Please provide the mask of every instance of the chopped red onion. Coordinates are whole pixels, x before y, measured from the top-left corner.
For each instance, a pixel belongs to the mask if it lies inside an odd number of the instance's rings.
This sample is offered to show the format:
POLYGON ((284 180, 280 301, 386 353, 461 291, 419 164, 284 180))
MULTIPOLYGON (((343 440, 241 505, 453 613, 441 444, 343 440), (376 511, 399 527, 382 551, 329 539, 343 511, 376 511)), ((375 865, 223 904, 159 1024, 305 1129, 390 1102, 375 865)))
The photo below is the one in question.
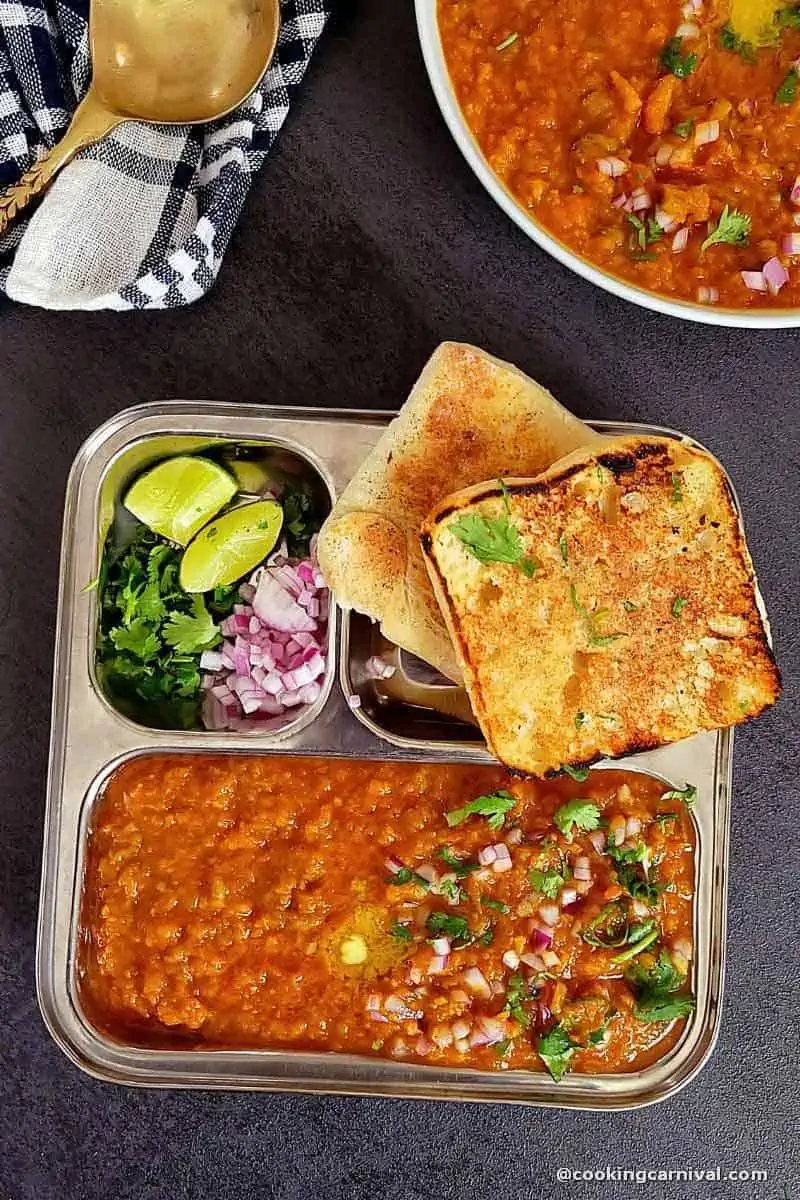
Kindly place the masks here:
POLYGON ((706 144, 710 144, 718 140, 720 132, 720 125, 718 121, 712 120, 713 121, 700 122, 696 125, 694 133, 694 141, 697 146, 701 146, 706 144))
POLYGON ((427 967, 427 971, 428 975, 440 974, 446 969, 448 958, 446 955, 434 955, 430 960, 427 967))
POLYGON ((649 208, 652 202, 650 194, 644 188, 637 188, 631 195, 631 203, 633 211, 640 211, 649 208))
POLYGON ((494 844, 495 858, 492 864, 492 868, 495 873, 503 873, 511 870, 513 865, 512 858, 507 846, 503 843, 494 844))
POLYGON ((369 1015, 371 1020, 374 1022, 385 1023, 389 1023, 389 1018, 382 1013, 375 1011, 370 1011, 369 1015))
POLYGON ((673 253, 680 253, 684 251, 688 244, 689 236, 690 232, 687 226, 678 229, 672 240, 671 247, 673 253))
POLYGON ((542 958, 538 954, 532 953, 526 953, 520 956, 520 962, 535 971, 540 972, 545 970, 545 965, 542 958))
POLYGON ((626 163, 622 160, 613 156, 609 156, 598 159, 596 165, 599 172, 603 175, 610 178, 617 178, 626 173, 628 168, 626 163))
POLYGON ((470 967, 465 971, 463 976, 465 985, 474 993, 488 999, 491 994, 489 983, 482 971, 475 967, 470 967))
POLYGON ((436 956, 447 957, 451 950, 451 942, 449 938, 445 937, 442 937, 432 940, 431 945, 433 951, 436 956))
POLYGON ((719 298, 719 293, 717 288, 706 286, 700 286, 697 291, 697 298, 698 302, 711 304, 717 302, 719 298))
POLYGON ((361 708, 361 698, 356 694, 352 694, 348 696, 347 701, 348 705, 351 710, 356 710, 361 708))
POLYGON ((613 207, 619 209, 625 207, 628 197, 626 193, 621 193, 611 201, 613 207))
POLYGON ((467 1038, 470 1032, 471 1026, 469 1022, 460 1018, 451 1023, 451 1028, 453 1036, 456 1040, 462 1040, 467 1038))
POLYGON ((537 953, 549 948, 552 944, 553 940, 553 936, 551 932, 538 926, 534 926, 530 935, 530 940, 533 951, 537 953))
POLYGON ((542 920, 549 926, 555 926, 559 919, 560 914, 558 906, 554 904, 544 904, 539 906, 538 913, 542 920))
POLYGON ((381 1005, 381 1000, 379 994, 371 994, 367 997, 366 1006, 368 1011, 376 1011, 380 1009, 381 1005))
POLYGON ((503 964, 513 971, 517 969, 520 963, 520 957, 516 951, 512 950, 508 950, 503 954, 502 959, 503 964))
POLYGON ((781 240, 781 252, 789 256, 796 256, 800 255, 800 233, 796 232, 792 232, 783 236, 781 240))
POLYGON ((771 295, 776 295, 779 291, 789 280, 789 274, 776 256, 768 260, 763 266, 762 271, 771 295))
POLYGON ((497 856, 495 846, 488 846, 478 851, 478 861, 481 866, 488 866, 494 863, 497 856))
POLYGON ((570 885, 565 885, 561 890, 559 898, 562 908, 565 908, 575 903, 578 898, 578 893, 575 887, 570 885))
POLYGON ((589 833, 588 837, 590 842, 598 853, 602 853, 606 844, 606 833, 602 830, 596 830, 589 833))
POLYGON ((665 167, 671 160, 675 147, 665 142, 659 145, 655 155, 655 164, 659 167, 665 167))
POLYGON ((790 192, 790 200, 793 205, 800 206, 800 175, 798 175, 793 182, 790 192))
POLYGON ((675 36, 682 39, 690 40, 699 37, 700 33, 699 27, 694 23, 690 21, 685 21, 679 25, 675 32, 675 36))

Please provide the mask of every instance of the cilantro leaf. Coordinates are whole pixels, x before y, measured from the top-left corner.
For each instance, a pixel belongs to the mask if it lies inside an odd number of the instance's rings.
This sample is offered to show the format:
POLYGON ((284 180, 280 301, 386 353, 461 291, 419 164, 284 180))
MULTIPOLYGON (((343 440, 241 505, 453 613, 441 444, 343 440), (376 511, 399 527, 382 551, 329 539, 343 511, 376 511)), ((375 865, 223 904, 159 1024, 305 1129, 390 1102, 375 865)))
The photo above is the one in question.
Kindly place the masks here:
POLYGON ((116 649, 120 651, 125 651, 145 662, 156 658, 161 648, 161 643, 157 635, 154 631, 153 625, 142 618, 135 618, 127 625, 111 628, 109 636, 116 649))
POLYGON ((635 996, 634 1015, 637 1019, 647 1022, 670 1021, 686 1015, 694 1009, 694 999, 690 994, 682 990, 686 982, 685 978, 675 967, 666 950, 662 949, 650 966, 645 966, 640 962, 634 963, 626 973, 626 978, 633 988, 635 996))
POLYGON ((687 598, 682 596, 677 596, 674 600, 671 609, 672 616, 676 619, 680 619, 681 614, 683 609, 689 602, 687 598))
POLYGON ((587 944, 596 948, 607 949, 625 945, 628 940, 630 929, 627 904, 617 900, 605 905, 598 914, 581 933, 581 937, 587 944))
POLYGON ((474 940, 472 932, 467 921, 464 917, 440 911, 429 913, 426 924, 427 931, 435 938, 442 936, 450 938, 453 942, 465 946, 474 940))
POLYGON ((494 48, 500 52, 509 48, 518 40, 519 34, 516 31, 507 37, 494 48))
POLYGON ((709 234, 701 245, 701 253, 711 246, 717 244, 748 245, 751 228, 751 218, 738 210, 732 209, 726 204, 723 209, 716 226, 709 234))
POLYGON ((549 1032, 539 1038, 536 1049, 538 1054, 553 1079, 557 1082, 561 1080, 569 1067, 572 1056, 577 1047, 570 1039, 560 1023, 555 1025, 549 1032))
POLYGON ((481 896, 480 902, 483 907, 493 909, 505 915, 510 914, 510 907, 501 900, 486 896, 481 896))
POLYGON ((429 890, 431 886, 429 881, 423 876, 404 866, 400 868, 397 872, 387 878, 386 882, 390 885, 401 886, 412 882, 419 886, 425 890, 429 890))
POLYGON ((192 599, 192 614, 171 613, 163 631, 163 637, 166 644, 171 646, 182 655, 209 649, 222 639, 218 628, 208 611, 202 595, 195 595, 192 599))
POLYGON ((674 799, 682 801, 690 811, 693 807, 697 797, 697 786, 687 782, 683 789, 671 789, 661 794, 661 799, 674 799))
POLYGON ((611 959, 614 964, 619 965, 629 961, 649 947, 659 937, 659 930, 656 922, 651 920, 631 927, 628 937, 628 945, 626 949, 611 959))
POLYGON ((590 802, 579 798, 575 798, 560 806, 556 811, 553 818, 554 823, 568 841, 572 841, 573 833, 573 828, 586 831, 591 831, 598 828, 600 819, 600 811, 596 805, 590 802))
POLYGON ((313 491, 307 486, 297 488, 288 483, 283 487, 280 497, 280 503, 284 512, 283 535, 286 539, 289 556, 295 558, 304 558, 308 555, 312 536, 319 531, 321 521, 313 491))
POLYGON ((696 68, 698 59, 696 53, 681 54, 683 39, 674 35, 667 42, 660 53, 660 63, 665 69, 679 79, 684 79, 693 73, 696 68))
POLYGON ((411 943, 413 940, 413 935, 408 925, 404 924, 395 919, 389 929, 389 934, 399 942, 404 943, 411 943))
POLYGON ((534 989, 527 983, 521 974, 515 972, 509 976, 506 987, 506 1002, 502 1011, 513 1019, 523 1028, 527 1028, 530 1024, 530 1016, 523 1006, 534 998, 534 989))
POLYGON ((677 503, 683 501, 682 478, 681 472, 673 472, 671 476, 672 489, 671 494, 671 499, 673 503, 677 503))
POLYGON ((461 879, 480 869, 480 864, 468 862, 461 859, 454 855, 448 847, 444 847, 438 851, 438 855, 451 869, 457 878, 461 879))
POLYGON ((730 22, 726 22, 719 31, 719 43, 722 48, 739 55, 747 65, 755 65, 757 58, 755 50, 752 44, 741 37, 733 28, 730 22))
POLYGON ((529 881, 533 889, 550 900, 555 899, 564 881, 561 873, 553 868, 543 870, 533 867, 529 872, 529 881))
POLYGON ((649 850, 642 842, 632 847, 618 846, 607 844, 605 853, 614 861, 620 886, 634 899, 653 907, 658 903, 659 898, 665 886, 652 882, 648 877, 646 867, 649 861, 649 850))
POLYGON ((448 826, 452 827, 460 825, 472 815, 476 815, 486 817, 489 827, 495 831, 501 829, 504 823, 505 816, 514 806, 518 802, 516 797, 504 789, 490 794, 481 796, 457 809, 448 811, 445 815, 448 826))
POLYGON ((784 28, 800 29, 800 5, 794 5, 778 10, 776 17, 779 28, 784 28))
POLYGON ((672 132, 677 136, 683 140, 689 139, 694 126, 694 122, 691 118, 686 120, 679 122, 673 127, 672 132))
MULTIPOLYGON (((563 763, 558 772, 565 774, 577 782, 583 782, 589 777, 589 768, 579 767, 575 767, 563 763)), ((582 725, 585 720, 585 714, 577 714, 583 718, 580 723, 582 725)), ((576 728, 580 727, 576 718, 576 728)))
POLYGON ((786 106, 793 104, 797 98, 798 82, 799 77, 796 69, 792 66, 787 73, 782 82, 776 91, 774 97, 775 103, 786 106))
POLYGON ((524 554, 519 532, 506 515, 496 519, 484 517, 475 513, 466 513, 447 527, 467 548, 471 554, 481 562, 498 562, 517 566, 531 578, 539 564, 524 554))

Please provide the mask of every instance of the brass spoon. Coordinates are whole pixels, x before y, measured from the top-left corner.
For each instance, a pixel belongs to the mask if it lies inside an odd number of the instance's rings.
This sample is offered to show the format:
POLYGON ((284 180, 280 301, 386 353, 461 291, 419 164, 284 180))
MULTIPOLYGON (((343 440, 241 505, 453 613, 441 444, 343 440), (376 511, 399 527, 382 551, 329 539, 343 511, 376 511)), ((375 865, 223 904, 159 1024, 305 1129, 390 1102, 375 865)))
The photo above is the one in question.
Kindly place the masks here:
POLYGON ((17 182, 0 195, 0 236, 16 216, 48 186, 58 171, 83 148, 94 143, 124 121, 136 120, 170 125, 203 123, 223 117, 243 102, 258 85, 272 58, 278 38, 280 15, 279 0, 91 0, 89 33, 94 74, 89 91, 78 107, 64 137, 17 182))

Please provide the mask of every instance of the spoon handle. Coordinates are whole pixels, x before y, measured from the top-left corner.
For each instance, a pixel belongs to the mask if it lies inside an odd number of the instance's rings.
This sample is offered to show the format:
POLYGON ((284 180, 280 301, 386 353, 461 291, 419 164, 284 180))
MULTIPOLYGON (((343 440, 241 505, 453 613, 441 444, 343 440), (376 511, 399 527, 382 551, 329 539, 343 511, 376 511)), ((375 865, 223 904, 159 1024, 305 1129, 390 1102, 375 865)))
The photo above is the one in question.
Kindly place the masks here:
POLYGON ((91 89, 76 110, 64 137, 27 171, 18 182, 0 193, 0 237, 4 234, 12 221, 47 188, 59 170, 69 162, 81 149, 98 141, 124 119, 104 106, 91 89))

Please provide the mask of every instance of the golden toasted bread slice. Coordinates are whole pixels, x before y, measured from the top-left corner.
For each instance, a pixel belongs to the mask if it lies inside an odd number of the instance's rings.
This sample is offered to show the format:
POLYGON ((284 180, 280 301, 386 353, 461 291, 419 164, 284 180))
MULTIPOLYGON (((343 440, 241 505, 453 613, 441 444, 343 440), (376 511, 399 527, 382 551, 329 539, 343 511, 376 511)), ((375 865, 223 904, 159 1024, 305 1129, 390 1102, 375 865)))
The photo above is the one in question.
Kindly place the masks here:
POLYGON ((736 724, 760 712, 778 697, 781 682, 768 642, 748 550, 724 474, 714 458, 672 439, 638 438, 613 440, 598 450, 574 452, 534 480, 507 480, 505 494, 496 480, 465 490, 440 502, 424 524, 421 540, 434 587, 457 651, 472 706, 491 751, 510 768, 540 776, 565 764, 581 765, 683 739, 697 731, 736 724))
POLYGON ((516 368, 468 344, 444 343, 432 355, 398 417, 391 423, 339 499, 321 531, 318 546, 320 566, 340 606, 363 612, 379 622, 387 639, 412 652, 455 680, 460 678, 456 657, 430 584, 418 541, 420 524, 436 500, 449 491, 507 472, 537 474, 573 448, 600 441, 595 433, 564 409, 550 394, 516 368))

